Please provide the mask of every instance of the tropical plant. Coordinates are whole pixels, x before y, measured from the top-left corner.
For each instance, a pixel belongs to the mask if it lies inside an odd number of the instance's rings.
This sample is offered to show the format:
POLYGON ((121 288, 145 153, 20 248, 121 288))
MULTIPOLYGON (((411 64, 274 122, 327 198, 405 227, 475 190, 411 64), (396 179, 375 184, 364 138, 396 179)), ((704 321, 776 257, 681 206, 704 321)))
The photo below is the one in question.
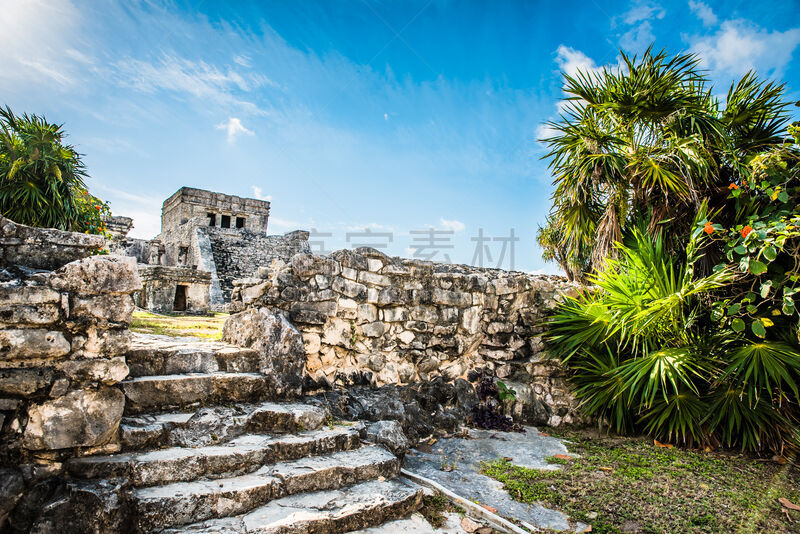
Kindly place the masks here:
POLYGON ((755 343, 711 316, 710 306, 716 295, 726 292, 741 275, 733 265, 725 265, 702 277, 695 269, 709 240, 702 221, 707 219, 706 206, 701 204, 694 230, 682 255, 673 254, 665 245, 662 235, 651 236, 645 228, 633 227, 625 243, 616 243, 616 257, 608 260, 603 271, 588 277, 592 287, 575 297, 566 298, 549 321, 547 339, 553 354, 567 364, 584 413, 606 422, 618 432, 643 431, 658 439, 690 444, 720 444, 754 450, 768 447, 780 452, 786 445, 797 446, 799 412, 797 395, 800 378, 800 349, 795 341, 762 341, 755 343))
POLYGON ((100 234, 105 232, 104 215, 111 214, 108 205, 88 192, 83 179, 87 176, 85 166, 75 148, 62 142, 65 136, 62 126, 50 123, 44 117, 24 114, 18 117, 7 107, 0 110, 0 214, 19 223, 33 226, 100 234))
MULTIPOLYGON (((555 134, 543 140, 549 147, 548 157, 555 184, 552 210, 539 236, 546 258, 558 261, 571 277, 576 278, 575 266, 588 272, 601 269, 608 256, 616 254, 616 245, 637 222, 646 221, 649 234, 660 233, 668 224, 671 236, 684 235, 703 200, 708 200, 713 209, 724 203, 728 185, 741 175, 750 155, 781 145, 788 115, 783 85, 759 81, 751 72, 730 87, 723 107, 716 97, 705 73, 698 68, 699 58, 688 53, 671 57, 665 52, 648 49, 641 58, 621 53, 620 66, 594 71, 583 71, 564 77, 565 106, 560 120, 547 124, 555 134)), ((666 239, 664 245, 677 251, 683 247, 678 240, 666 239)))

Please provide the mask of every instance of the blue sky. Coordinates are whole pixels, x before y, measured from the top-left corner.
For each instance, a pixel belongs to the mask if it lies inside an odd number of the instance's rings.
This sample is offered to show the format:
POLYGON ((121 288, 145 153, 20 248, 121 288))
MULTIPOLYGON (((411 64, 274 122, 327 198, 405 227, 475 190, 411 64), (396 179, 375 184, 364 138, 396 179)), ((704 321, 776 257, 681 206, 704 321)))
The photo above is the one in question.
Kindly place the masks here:
POLYGON ((329 250, 372 241, 396 256, 428 255, 426 230, 431 228, 453 232, 433 234, 453 249, 440 249, 432 259, 496 266, 505 243, 502 267, 510 268, 509 231, 515 232, 515 269, 556 273, 558 267, 542 262, 534 233, 547 214, 552 183, 536 137, 543 133, 542 123, 556 116, 561 73, 617 64, 619 51, 642 52, 651 42, 672 52, 693 51, 700 55, 720 93, 751 67, 762 75, 787 82, 791 98, 800 100, 800 3, 793 1, 735 1, 613 2, 595 1, 461 2, 449 1, 193 2, 41 0, 0 0, 0 102, 19 112, 37 112, 64 125, 88 165, 92 192, 111 202, 114 213, 135 217, 133 236, 151 238, 159 231, 161 201, 183 185, 272 200, 270 234, 304 228, 333 234, 312 239, 329 250), (349 236, 365 230, 391 234, 393 238, 349 236), (475 254, 479 229, 484 233, 482 260, 475 254))

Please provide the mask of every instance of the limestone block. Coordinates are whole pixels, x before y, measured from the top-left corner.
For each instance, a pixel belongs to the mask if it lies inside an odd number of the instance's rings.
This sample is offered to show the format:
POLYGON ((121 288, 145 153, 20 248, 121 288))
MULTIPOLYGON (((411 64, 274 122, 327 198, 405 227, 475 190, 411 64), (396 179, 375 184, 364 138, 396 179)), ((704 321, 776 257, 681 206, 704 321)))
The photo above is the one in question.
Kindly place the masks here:
POLYGON ((409 442, 403 431, 403 427, 398 421, 390 420, 383 420, 369 425, 366 430, 366 439, 371 442, 376 443, 385 447, 394 454, 401 456, 406 453, 409 447, 409 442))
POLYGON ((377 321, 375 322, 366 324, 361 326, 361 329, 364 336, 369 337, 379 337, 383 336, 386 330, 386 325, 381 322, 377 321))
POLYGON ((130 295, 124 294, 112 295, 100 295, 84 297, 77 296, 71 299, 69 319, 76 319, 88 318, 100 322, 104 322, 126 324, 130 324, 134 307, 133 300, 130 295))
POLYGON ((325 275, 317 274, 314 278, 316 282, 319 289, 328 289, 330 286, 331 280, 330 282, 330 277, 325 275))
POLYGON ((129 370, 124 357, 119 356, 109 359, 69 360, 60 364, 59 367, 64 373, 74 381, 85 382, 97 382, 110 385, 120 382, 127 377, 129 370))
POLYGON ((0 285, 0 307, 20 305, 32 306, 43 304, 59 304, 61 296, 59 292, 53 290, 47 287, 39 286, 22 286, 18 284, 5 283, 0 285))
POLYGON ((321 341, 324 345, 345 346, 349 346, 352 333, 351 330, 350 322, 337 318, 331 318, 324 326, 321 341))
POLYGON ((52 304, 22 305, 18 304, 14 305, 0 306, 0 324, 17 326, 20 325, 34 325, 39 326, 51 324, 58 320, 59 316, 60 304, 52 304))
POLYGON ((518 278, 504 277, 493 279, 491 284, 493 287, 497 295, 505 295, 516 292, 521 291, 521 285, 518 278))
POLYGON ((405 294, 403 291, 393 287, 387 287, 379 291, 377 302, 379 306, 387 306, 403 304, 405 299, 405 294))
POLYGON ((346 296, 361 301, 365 300, 367 296, 367 288, 365 285, 342 278, 337 278, 333 281, 332 286, 333 290, 346 296))
POLYGON ((435 356, 431 356, 429 355, 422 358, 417 365, 417 369, 422 373, 428 373, 435 370, 439 368, 440 360, 435 356))
POLYGON ((406 308, 398 307, 394 307, 392 308, 388 308, 381 310, 382 319, 386 322, 396 322, 403 321, 407 320, 408 316, 408 311, 406 308))
POLYGON ((85 341, 80 348, 79 356, 101 355, 105 357, 110 357, 125 353, 130 345, 131 333, 127 328, 121 328, 106 330, 102 330, 93 326, 87 329, 87 336, 85 341))
POLYGON ((130 293, 141 290, 142 286, 136 266, 136 259, 132 257, 112 256, 93 256, 66 265, 54 272, 49 283, 54 289, 85 295, 90 295, 114 293, 130 293))
MULTIPOLYGON (((391 281, 388 276, 368 271, 361 271, 358 275, 358 281, 364 283, 372 284, 374 285, 386 287, 391 285, 391 281)), ((376 259, 371 261, 377 261, 376 259)))
POLYGON ((480 323, 481 313, 479 307, 470 307, 464 311, 461 320, 461 327, 469 334, 474 334, 478 332, 480 328, 480 323))
POLYGON ((335 301, 326 301, 322 302, 297 302, 292 304, 290 308, 290 314, 291 320, 298 323, 315 324, 325 324, 329 317, 335 314, 337 309, 337 305, 335 301))
POLYGON ((35 368, 24 368, 0 369, 0 394, 7 395, 30 396, 34 394, 45 390, 50 387, 54 374, 52 369, 44 367, 39 367, 35 368))
POLYGON ((404 344, 410 344, 415 338, 416 337, 414 333, 410 331, 406 330, 397 335, 397 338, 404 344))
POLYGON ((54 330, 36 329, 10 329, 8 330, 0 330, 0 359, 45 358, 57 358, 68 354, 70 350, 70 345, 63 333, 54 330))
POLYGON ((378 318, 378 311, 377 307, 372 304, 367 303, 358 305, 357 316, 358 320, 364 322, 375 322, 378 318))
POLYGON ((514 327, 512 324, 504 322, 492 322, 488 324, 486 330, 487 334, 507 333, 511 333, 514 331, 514 327))
POLYGON ((433 303, 448 306, 457 306, 464 307, 472 305, 472 295, 468 293, 464 293, 439 289, 433 289, 431 298, 433 303))
POLYGON ((59 398, 30 406, 28 412, 28 422, 25 428, 23 438, 23 446, 30 450, 59 449, 96 446, 109 442, 114 435, 121 420, 125 400, 121 390, 114 388, 105 387, 97 390, 74 390, 59 398))
POLYGON ((295 275, 301 278, 308 278, 317 274, 321 275, 332 276, 339 274, 340 270, 339 264, 335 260, 312 254, 306 254, 302 253, 293 255, 290 261, 291 267, 295 275))
POLYGON ((368 267, 369 271, 376 272, 380 271, 384 267, 384 263, 381 259, 375 258, 367 258, 368 267))

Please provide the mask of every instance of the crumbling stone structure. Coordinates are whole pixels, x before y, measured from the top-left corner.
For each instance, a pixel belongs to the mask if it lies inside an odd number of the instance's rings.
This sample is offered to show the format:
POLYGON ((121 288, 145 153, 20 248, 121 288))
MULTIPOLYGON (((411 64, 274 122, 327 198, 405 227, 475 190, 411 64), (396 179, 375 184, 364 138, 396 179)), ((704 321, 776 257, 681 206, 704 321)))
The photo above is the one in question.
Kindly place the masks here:
POLYGON ((565 382, 565 374, 558 364, 545 358, 541 322, 548 310, 554 307, 561 294, 575 291, 575 286, 556 276, 534 276, 522 273, 392 258, 370 247, 336 252, 328 256, 297 254, 287 263, 275 262, 271 268, 260 269, 254 277, 237 281, 232 300, 233 310, 268 308, 283 310, 302 333, 306 351, 306 370, 311 380, 310 389, 336 386, 409 384, 442 376, 446 381, 475 377, 476 373, 487 372, 509 383, 519 392, 515 413, 528 423, 556 425, 576 420, 576 403, 565 382))
POLYGON ((309 251, 308 232, 297 231, 284 235, 267 235, 270 202, 187 187, 183 187, 163 202, 162 210, 162 232, 151 241, 126 237, 130 219, 123 217, 110 217, 106 222, 113 236, 108 246, 113 253, 137 258, 144 287, 143 294, 137 297, 137 304, 157 312, 223 310, 229 301, 235 279, 250 276, 259 266, 268 265, 275 258, 287 259, 296 253, 309 251))

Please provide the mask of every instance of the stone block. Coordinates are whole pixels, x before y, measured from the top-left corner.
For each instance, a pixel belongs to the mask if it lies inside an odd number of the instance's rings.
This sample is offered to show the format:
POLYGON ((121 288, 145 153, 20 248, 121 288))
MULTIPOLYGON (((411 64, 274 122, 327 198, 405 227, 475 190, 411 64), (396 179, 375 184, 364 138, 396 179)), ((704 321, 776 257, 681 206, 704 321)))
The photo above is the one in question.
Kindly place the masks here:
POLYGON ((77 296, 71 299, 69 317, 71 320, 80 319, 88 319, 103 323, 107 323, 130 324, 134 308, 134 304, 130 295, 124 294, 112 295, 99 295, 84 297, 77 296))
POLYGON ((120 356, 107 359, 69 360, 60 364, 59 367, 72 381, 91 383, 102 383, 108 385, 112 385, 121 381, 128 376, 129 370, 124 357, 120 356))
POLYGON ((395 322, 404 321, 408 319, 408 310, 404 308, 400 307, 394 307, 392 308, 386 308, 381 310, 382 320, 386 322, 395 322))
POLYGON ((386 326, 383 322, 375 322, 366 324, 361 326, 361 329, 364 336, 374 338, 383 336, 386 330, 386 326))
POLYGON ((342 278, 337 278, 333 281, 332 286, 333 290, 348 297, 361 301, 365 300, 367 297, 367 288, 365 285, 342 278))
POLYGON ((74 390, 59 398, 30 406, 28 410, 28 422, 23 433, 23 447, 30 450, 51 450, 78 447, 91 447, 106 443, 112 439, 119 425, 122 416, 125 399, 120 389, 104 387, 97 390, 74 390))
POLYGON ((472 305, 472 295, 468 293, 457 292, 440 289, 433 289, 431 298, 433 303, 441 305, 465 307, 472 305))
POLYGON ((0 360, 31 358, 57 358, 70 353, 70 344, 62 333, 56 330, 34 329, 10 329, 8 330, 0 330, 0 360))
MULTIPOLYGON (((388 276, 368 271, 361 271, 358 276, 358 281, 364 283, 385 287, 391 285, 391 281, 388 276)), ((371 261, 377 261, 376 259, 371 261)))
POLYGON ((29 396, 46 391, 50 386, 53 380, 54 374, 52 368, 42 367, 35 368, 24 368, 0 369, 0 394, 4 395, 25 396, 29 396))
POLYGON ((293 322, 309 324, 325 324, 329 317, 335 315, 337 308, 336 302, 332 301, 325 301, 323 302, 297 302, 292 304, 290 308, 290 317, 293 322))
POLYGON ((335 261, 328 258, 312 254, 296 254, 291 258, 290 263, 293 271, 295 275, 301 278, 307 278, 316 275, 336 276, 340 271, 340 265, 335 261))
POLYGON ((0 324, 17 326, 24 325, 40 326, 54 323, 59 319, 60 311, 60 304, 39 304, 37 305, 16 305, 0 306, 0 324))
POLYGON ((115 293, 130 293, 143 289, 137 270, 136 259, 132 257, 112 256, 93 256, 66 265, 53 273, 50 280, 50 285, 55 289, 83 295, 93 295, 115 293))

